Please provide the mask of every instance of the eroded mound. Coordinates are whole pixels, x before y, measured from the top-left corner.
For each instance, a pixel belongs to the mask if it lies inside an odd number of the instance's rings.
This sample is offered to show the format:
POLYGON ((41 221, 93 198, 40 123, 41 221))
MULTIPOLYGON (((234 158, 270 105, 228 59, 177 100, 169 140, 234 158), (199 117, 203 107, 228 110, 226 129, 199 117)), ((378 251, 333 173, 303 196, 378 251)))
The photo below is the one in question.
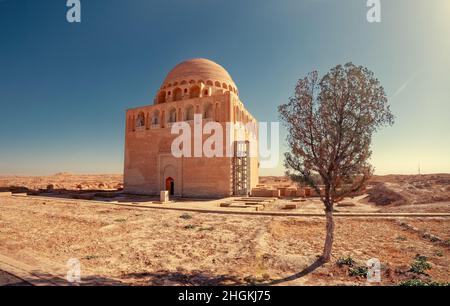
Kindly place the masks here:
POLYGON ((381 206, 394 204, 395 205, 403 205, 408 204, 408 200, 401 194, 389 188, 383 183, 380 183, 375 185, 371 188, 367 190, 368 195, 367 199, 371 202, 377 205, 381 206))

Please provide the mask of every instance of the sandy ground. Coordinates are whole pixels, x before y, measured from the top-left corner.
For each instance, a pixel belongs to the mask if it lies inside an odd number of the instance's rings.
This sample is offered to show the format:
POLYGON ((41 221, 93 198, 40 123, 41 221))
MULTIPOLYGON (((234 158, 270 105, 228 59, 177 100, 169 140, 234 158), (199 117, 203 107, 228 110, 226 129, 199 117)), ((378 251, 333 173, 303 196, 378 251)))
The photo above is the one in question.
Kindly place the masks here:
POLYGON ((0 188, 4 191, 8 190, 22 192, 28 191, 51 190, 100 190, 121 189, 123 186, 123 175, 117 174, 97 174, 99 175, 86 174, 56 173, 56 174, 48 176, 0 176, 0 188))
MULTIPOLYGON (((402 281, 414 278, 444 282, 450 282, 450 222, 448 218, 400 218, 394 219, 336 218, 336 237, 332 261, 310 273, 300 272, 316 260, 321 251, 324 238, 324 220, 319 217, 281 217, 213 214, 123 207, 86 201, 95 200, 137 203, 142 205, 156 198, 125 195, 120 192, 122 185, 122 175, 80 175, 60 173, 52 176, 38 177, 0 176, 0 190, 42 195, 48 198, 18 197, 0 197, 0 254, 13 258, 27 265, 48 273, 66 273, 66 261, 71 258, 78 258, 82 265, 82 277, 98 284, 164 285, 255 284, 308 285, 367 284, 364 277, 350 276, 349 267, 339 267, 335 262, 341 257, 350 256, 361 266, 370 258, 378 258, 382 265, 382 284, 397 284, 402 281), (408 271, 417 254, 426 256, 432 266, 427 275, 418 275, 408 271)), ((407 176, 396 175, 372 177, 367 194, 345 199, 335 207, 336 212, 450 212, 450 174, 407 176)), ((300 201, 287 198, 266 205, 264 211, 282 211, 286 204, 296 203, 298 208, 289 212, 310 213, 323 213, 323 205, 318 198, 310 198, 300 201)), ((225 200, 201 201, 177 199, 172 206, 216 209, 225 200)), ((261 177, 263 184, 292 184, 286 177, 261 177)), ((0 270, 0 284, 16 284, 18 279, 0 270)), ((223 208, 232 211, 251 210, 255 207, 223 208)))
POLYGON ((430 174, 428 175, 396 175, 376 176, 372 177, 369 185, 370 189, 368 189, 369 195, 368 200, 378 205, 397 205, 417 205, 429 203, 450 202, 450 174, 430 174))
MULTIPOLYGON (((348 205, 335 208, 344 212, 348 210, 366 212, 426 212, 429 208, 431 212, 450 212, 450 174, 430 174, 426 175, 398 175, 372 176, 365 195, 356 199, 347 199, 343 202, 354 204, 352 209, 348 205), (434 206, 427 205, 434 202, 434 206), (428 204, 424 207, 420 204, 428 204)), ((123 186, 123 176, 119 174, 102 174, 94 175, 84 174, 59 173, 49 176, 0 176, 0 191, 26 192, 32 194, 53 193, 53 195, 78 196, 79 194, 88 199, 95 199, 95 192, 102 191, 121 190, 123 186)), ((296 186, 287 177, 266 176, 260 178, 260 183, 269 186, 296 186)), ((321 203, 317 203, 313 199, 305 203, 300 203, 300 209, 309 212, 315 212, 319 206, 321 210, 321 203)), ((275 210, 281 207, 273 206, 275 210)))
POLYGON ((84 202, 66 202, 56 199, 45 200, 28 198, 6 197, 0 199, 0 253, 35 267, 50 271, 55 267, 64 267, 68 259, 77 258, 81 261, 83 278, 98 279, 98 284, 165 285, 265 284, 300 285, 367 284, 363 277, 350 276, 347 267, 337 267, 336 259, 349 255, 361 265, 371 258, 378 258, 382 264, 382 284, 396 284, 403 280, 419 277, 442 282, 450 282, 450 247, 441 240, 449 239, 450 227, 449 219, 390 219, 342 218, 336 220, 336 236, 332 261, 310 273, 300 277, 294 276, 315 261, 316 257, 321 251, 324 238, 324 220, 320 218, 248 216, 192 213, 119 207, 107 204, 95 204, 84 202), (428 277, 407 272, 417 254, 425 255, 432 266, 428 277), (439 237, 441 242, 432 241, 419 232, 407 229, 406 224, 410 225, 439 237))

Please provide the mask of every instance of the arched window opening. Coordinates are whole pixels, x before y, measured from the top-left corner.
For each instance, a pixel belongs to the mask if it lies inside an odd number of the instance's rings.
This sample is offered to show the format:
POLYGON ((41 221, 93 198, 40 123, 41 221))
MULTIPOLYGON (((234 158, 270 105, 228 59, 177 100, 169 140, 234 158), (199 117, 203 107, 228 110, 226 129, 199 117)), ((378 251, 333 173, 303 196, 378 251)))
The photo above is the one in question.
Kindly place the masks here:
POLYGON ((140 112, 137 117, 136 120, 136 128, 140 128, 145 126, 145 114, 142 112, 140 112))
POLYGON ((203 95, 205 96, 209 96, 209 90, 207 89, 205 89, 203 95))
POLYGON ((190 90, 190 98, 198 98, 200 95, 200 87, 195 85, 196 86, 192 86, 190 90))
POLYGON ((172 108, 169 113, 168 121, 169 123, 173 123, 176 122, 177 118, 176 109, 174 108, 172 108))
POLYGON ((192 105, 188 105, 185 111, 185 120, 188 121, 194 120, 194 107, 192 105))
POLYGON ((178 101, 182 99, 182 92, 181 88, 177 87, 178 88, 174 89, 173 94, 173 101, 178 101))
POLYGON ((207 80, 206 84, 209 86, 213 86, 213 82, 211 80, 207 80))
POLYGON ((159 110, 156 110, 153 112, 152 119, 151 123, 152 127, 156 127, 160 125, 160 114, 159 110))
POLYGON ((184 80, 182 81, 181 81, 180 85, 184 85, 188 83, 186 82, 188 81, 184 80))
POLYGON ((208 103, 204 105, 203 114, 203 119, 212 119, 213 115, 213 108, 211 103, 208 103))
POLYGON ((221 87, 221 83, 218 81, 216 81, 215 84, 216 87, 221 87))
POLYGON ((226 83, 223 83, 222 86, 224 89, 227 89, 228 87, 226 83))
POLYGON ((165 103, 166 101, 166 93, 165 91, 161 91, 158 96, 158 103, 165 103))

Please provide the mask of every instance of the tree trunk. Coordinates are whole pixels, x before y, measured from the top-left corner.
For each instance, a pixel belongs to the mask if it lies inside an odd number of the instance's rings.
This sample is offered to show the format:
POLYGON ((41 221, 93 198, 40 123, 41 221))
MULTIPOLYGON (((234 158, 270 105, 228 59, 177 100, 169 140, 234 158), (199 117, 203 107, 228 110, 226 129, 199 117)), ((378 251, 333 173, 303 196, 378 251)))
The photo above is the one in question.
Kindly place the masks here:
POLYGON ((329 205, 332 207, 328 207, 325 209, 326 219, 326 236, 322 258, 323 262, 327 262, 330 261, 331 256, 331 252, 334 238, 334 229, 333 210, 332 205, 329 205))

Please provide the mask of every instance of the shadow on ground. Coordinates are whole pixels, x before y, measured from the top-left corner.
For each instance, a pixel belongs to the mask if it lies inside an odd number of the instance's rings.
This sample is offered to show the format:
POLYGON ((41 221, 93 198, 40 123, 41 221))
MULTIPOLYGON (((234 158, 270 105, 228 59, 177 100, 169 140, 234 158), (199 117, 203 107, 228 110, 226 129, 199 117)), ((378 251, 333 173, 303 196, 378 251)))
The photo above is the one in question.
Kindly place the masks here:
POLYGON ((224 275, 216 275, 201 271, 194 271, 187 273, 168 271, 160 271, 156 272, 133 273, 124 275, 120 278, 126 280, 144 285, 162 286, 167 285, 199 286, 219 286, 228 285, 232 286, 237 285, 248 285, 248 283, 236 276, 224 275))
MULTIPOLYGON (((131 285, 150 286, 173 286, 177 285, 186 286, 250 286, 254 285, 263 286, 281 285, 287 282, 295 280, 305 276, 312 272, 324 263, 318 258, 316 261, 301 271, 287 277, 263 282, 251 277, 242 278, 237 276, 229 275, 216 275, 202 271, 192 271, 188 273, 169 271, 148 272, 124 274, 116 278, 110 278, 102 276, 92 275, 82 277, 79 285, 84 286, 127 286, 131 285)), ((19 279, 15 282, 7 284, 9 286, 27 286, 31 285, 44 286, 49 286, 53 285, 62 286, 68 286, 77 285, 79 284, 69 283, 66 279, 49 274, 33 272, 34 278, 31 280, 23 280, 19 279)))
POLYGON ((299 272, 284 278, 273 280, 269 282, 263 283, 259 285, 268 285, 266 286, 278 285, 301 278, 311 273, 315 270, 320 267, 324 264, 323 260, 319 257, 318 259, 301 271, 299 272))

